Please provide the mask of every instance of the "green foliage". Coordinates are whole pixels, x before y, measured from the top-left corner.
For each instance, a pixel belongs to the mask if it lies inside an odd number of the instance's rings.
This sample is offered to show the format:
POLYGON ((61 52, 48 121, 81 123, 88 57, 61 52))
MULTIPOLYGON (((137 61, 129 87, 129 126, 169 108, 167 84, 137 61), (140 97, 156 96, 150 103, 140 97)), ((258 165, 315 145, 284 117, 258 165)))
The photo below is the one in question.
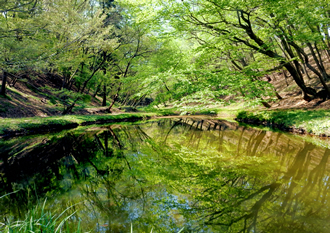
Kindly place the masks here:
MULTIPOLYGON (((249 101, 256 105, 274 99, 275 94, 273 85, 263 80, 265 75, 277 69, 287 69, 297 83, 296 87, 309 95, 315 95, 314 91, 308 88, 299 75, 302 67, 307 67, 319 77, 325 88, 328 88, 324 82, 328 77, 324 68, 322 52, 329 53, 330 38, 326 25, 330 25, 329 9, 326 1, 305 1, 299 0, 294 2, 274 1, 234 1, 220 0, 216 2, 208 0, 195 1, 157 0, 150 1, 140 0, 129 1, 119 0, 115 2, 74 0, 64 1, 30 1, 21 0, 14 2, 2 1, 0 21, 0 65, 2 69, 16 73, 31 69, 60 74, 63 80, 62 89, 70 89, 75 91, 60 91, 58 100, 71 111, 76 102, 82 105, 88 101, 85 90, 92 91, 93 95, 101 94, 105 104, 107 97, 124 105, 130 104, 135 106, 141 98, 150 97, 154 99, 153 105, 158 106, 172 105, 184 112, 204 111, 206 105, 225 105, 234 101, 249 101), (315 69, 309 65, 309 60, 316 63, 315 69), (306 47, 312 55, 305 55, 306 47)), ((54 105, 58 99, 50 98, 54 105)))
POLYGON ((58 72, 63 75, 63 87, 66 87, 77 77, 77 84, 85 82, 90 76, 98 61, 96 57, 100 54, 105 53, 113 53, 115 49, 119 45, 118 40, 113 34, 114 30, 112 24, 105 24, 105 21, 109 14, 108 10, 102 10, 95 6, 96 3, 84 1, 26 1, 22 0, 14 3, 5 1, 2 7, 3 9, 0 18, 0 66, 6 71, 17 73, 22 71, 26 72, 30 69, 44 72, 47 70, 58 72), (90 64, 89 72, 84 71, 83 64, 90 64), (77 71, 81 68, 80 72, 77 71))
MULTIPOLYGON (((307 43, 311 43, 308 48, 317 54, 320 48, 329 50, 329 33, 324 25, 329 25, 330 19, 326 12, 328 8, 325 1, 313 2, 309 1, 283 2, 275 2, 247 1, 243 3, 239 1, 219 1, 215 2, 206 0, 196 2, 168 0, 147 2, 142 0, 130 1, 123 0, 119 2, 129 9, 130 14, 137 21, 149 25, 161 39, 159 43, 166 48, 157 51, 157 55, 150 59, 149 70, 152 66, 152 71, 143 80, 140 93, 153 95, 155 99, 155 104, 170 102, 177 100, 187 103, 191 103, 212 98, 220 98, 225 95, 242 96, 246 100, 252 100, 259 104, 266 97, 274 98, 274 86, 260 79, 270 70, 277 66, 287 68, 300 88, 305 92, 307 91, 305 84, 300 82, 300 77, 295 76, 294 67, 289 65, 290 61, 297 66, 308 66, 308 60, 303 52, 307 43), (223 89, 217 93, 217 87, 223 89), (172 46, 174 41, 178 47, 172 46)), ((318 64, 319 74, 322 73, 322 64, 318 64)), ((317 57, 313 56, 314 61, 318 62, 317 57)), ((319 54, 319 60, 323 60, 319 54)), ((295 72, 300 73, 299 69, 295 72)))

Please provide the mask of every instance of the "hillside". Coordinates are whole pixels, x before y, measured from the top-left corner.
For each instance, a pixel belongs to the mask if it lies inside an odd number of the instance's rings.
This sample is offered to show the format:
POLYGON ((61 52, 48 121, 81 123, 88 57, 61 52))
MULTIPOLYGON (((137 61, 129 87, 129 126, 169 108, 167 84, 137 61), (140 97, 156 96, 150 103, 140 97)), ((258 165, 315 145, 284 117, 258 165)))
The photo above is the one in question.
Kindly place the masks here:
MULTIPOLYGON (((61 94, 62 81, 62 77, 58 75, 43 74, 37 73, 31 73, 30 75, 26 75, 17 81, 14 86, 8 86, 7 91, 7 97, 0 97, 0 117, 5 118, 14 118, 39 116, 44 117, 48 116, 61 115, 64 108, 63 94, 61 94)), ((316 98, 308 102, 302 99, 301 93, 292 78, 289 77, 285 78, 283 72, 276 72, 269 76, 270 78, 270 82, 275 88, 279 94, 284 99, 270 102, 271 108, 268 110, 283 109, 330 109, 330 100, 324 101, 320 98, 316 98)), ((101 107, 101 97, 97 96, 95 98, 91 97, 90 101, 84 102, 78 102, 76 106, 73 110, 73 113, 78 114, 92 114, 104 112, 104 107, 101 107)), ((314 87, 318 90, 322 90, 322 86, 317 78, 309 79, 305 78, 306 84, 314 87)), ((260 105, 258 109, 267 109, 260 105)), ((72 86, 73 90, 76 90, 76 87, 72 86)), ((87 93, 85 94, 93 95, 93 93, 87 93)), ((9 80, 10 84, 13 80, 9 80)))
MULTIPOLYGON (((29 75, 25 75, 16 82, 14 86, 8 85, 6 95, 6 97, 0 97, 0 117, 5 118, 29 117, 38 116, 44 117, 48 116, 61 115, 64 108, 65 100, 65 95, 60 91, 62 86, 62 80, 59 75, 55 75, 35 73, 30 73, 29 75)), ((77 113, 86 114, 90 113, 84 107, 90 107, 89 111, 94 112, 93 107, 99 107, 101 104, 101 100, 97 97, 87 102, 78 102, 73 111, 77 113)), ((14 80, 9 80, 10 84, 14 80)))
MULTIPOLYGON (((303 100, 301 91, 299 89, 292 78, 290 77, 285 78, 284 72, 275 72, 269 76, 271 80, 270 82, 275 88, 279 94, 283 99, 275 102, 271 104, 270 110, 275 109, 330 109, 330 100, 322 101, 324 100, 320 98, 316 98, 310 101, 303 100)), ((305 74, 304 78, 306 85, 314 87, 317 91, 321 91, 323 88, 318 78, 315 77, 311 79, 308 79, 305 74)), ((328 86, 329 86, 330 82, 327 82, 328 86)), ((329 67, 328 70, 329 72, 329 67)))

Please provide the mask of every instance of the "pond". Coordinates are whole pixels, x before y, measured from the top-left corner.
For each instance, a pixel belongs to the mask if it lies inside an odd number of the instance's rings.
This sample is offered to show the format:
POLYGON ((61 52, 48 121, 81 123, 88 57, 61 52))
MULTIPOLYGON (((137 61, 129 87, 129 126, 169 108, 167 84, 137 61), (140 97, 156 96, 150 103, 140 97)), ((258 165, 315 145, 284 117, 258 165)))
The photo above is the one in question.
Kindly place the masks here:
POLYGON ((23 218, 26 212, 38 203, 44 205, 46 210, 59 212, 68 217, 67 227, 72 228, 79 223, 84 232, 132 232, 158 232, 330 232, 330 168, 329 164, 330 144, 325 141, 318 145, 310 138, 304 138, 280 132, 275 132, 253 128, 222 120, 193 117, 161 119, 137 123, 128 123, 85 127, 50 135, 41 135, 8 139, 0 141, 0 196, 11 194, 0 198, 0 222, 23 218))

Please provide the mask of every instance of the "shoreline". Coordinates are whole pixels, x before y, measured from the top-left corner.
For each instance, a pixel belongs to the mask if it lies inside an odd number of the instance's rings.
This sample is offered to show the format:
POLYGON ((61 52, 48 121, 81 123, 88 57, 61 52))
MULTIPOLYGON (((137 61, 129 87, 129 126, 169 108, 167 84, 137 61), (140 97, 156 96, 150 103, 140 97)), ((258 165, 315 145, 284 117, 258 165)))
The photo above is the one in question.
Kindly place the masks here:
POLYGON ((322 138, 330 138, 330 110, 299 110, 289 109, 280 111, 274 110, 270 111, 268 110, 252 112, 250 111, 240 111, 235 119, 236 121, 252 125, 269 127, 275 129, 283 131, 297 134, 314 136, 322 138))
POLYGON ((286 126, 283 124, 277 124, 270 121, 261 121, 253 119, 247 119, 249 118, 241 119, 235 118, 236 121, 242 123, 249 124, 247 125, 260 126, 268 127, 270 128, 280 130, 280 131, 287 132, 295 134, 307 135, 314 136, 322 138, 330 138, 330 134, 316 134, 312 132, 309 132, 304 128, 299 127, 297 128, 293 126, 286 126))
MULTIPOLYGON (((54 132, 59 132, 63 130, 72 129, 83 126, 121 122, 134 122, 142 120, 148 120, 153 118, 170 117, 176 117, 179 115, 174 112, 169 111, 165 112, 160 111, 158 112, 133 112, 114 114, 90 115, 73 115, 44 117, 14 118, 2 118, 0 125, 0 138, 4 139, 13 137, 54 132)), ((204 113, 203 116, 210 116, 230 121, 232 120, 251 125, 268 127, 286 132, 297 134, 314 136, 322 138, 330 138, 330 110, 312 111, 299 111, 292 109, 284 111, 265 110, 261 111, 238 111, 228 119, 228 113, 223 109, 218 109, 218 114, 210 114, 204 113), (300 126, 301 122, 308 121, 305 126, 300 126), (323 127, 317 127, 321 125, 323 127)), ((196 116, 201 115, 197 113, 189 116, 196 116)))
POLYGON ((10 118, 6 118, 7 122, 6 121, 4 126, 0 124, 0 139, 5 139, 20 136, 25 136, 29 135, 49 133, 54 132, 59 132, 63 130, 73 129, 81 126, 85 126, 97 124, 102 124, 120 122, 134 122, 142 120, 147 120, 152 118, 156 116, 156 114, 150 113, 136 113, 132 114, 124 113, 122 114, 110 115, 73 115, 58 117, 52 117, 40 118, 36 117, 24 118, 23 121, 28 121, 30 122, 23 123, 19 122, 11 123, 10 120, 17 121, 17 118, 12 119, 10 118), (42 122, 38 122, 39 119, 42 122))

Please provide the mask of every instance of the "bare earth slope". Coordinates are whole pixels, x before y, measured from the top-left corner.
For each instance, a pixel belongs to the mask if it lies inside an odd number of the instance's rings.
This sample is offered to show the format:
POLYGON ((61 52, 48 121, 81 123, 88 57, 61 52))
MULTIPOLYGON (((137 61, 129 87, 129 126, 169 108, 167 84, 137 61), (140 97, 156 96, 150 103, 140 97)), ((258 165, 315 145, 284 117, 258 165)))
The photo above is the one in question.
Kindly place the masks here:
MULTIPOLYGON (((33 73, 28 76, 26 74, 23 79, 18 80, 14 87, 12 86, 7 86, 7 97, 0 97, 0 118, 9 118, 41 116, 43 117, 62 114, 63 109, 63 105, 57 92, 61 89, 62 83, 61 77, 57 75, 49 75, 33 73)), ((100 111, 98 107, 96 110, 91 109, 87 110, 80 109, 77 113, 86 114, 91 114, 100 111)), ((100 106, 100 99, 95 98, 88 104, 95 107, 100 106)), ((77 109, 82 108, 78 103, 77 109)), ((9 80, 10 83, 13 80, 9 80)))

